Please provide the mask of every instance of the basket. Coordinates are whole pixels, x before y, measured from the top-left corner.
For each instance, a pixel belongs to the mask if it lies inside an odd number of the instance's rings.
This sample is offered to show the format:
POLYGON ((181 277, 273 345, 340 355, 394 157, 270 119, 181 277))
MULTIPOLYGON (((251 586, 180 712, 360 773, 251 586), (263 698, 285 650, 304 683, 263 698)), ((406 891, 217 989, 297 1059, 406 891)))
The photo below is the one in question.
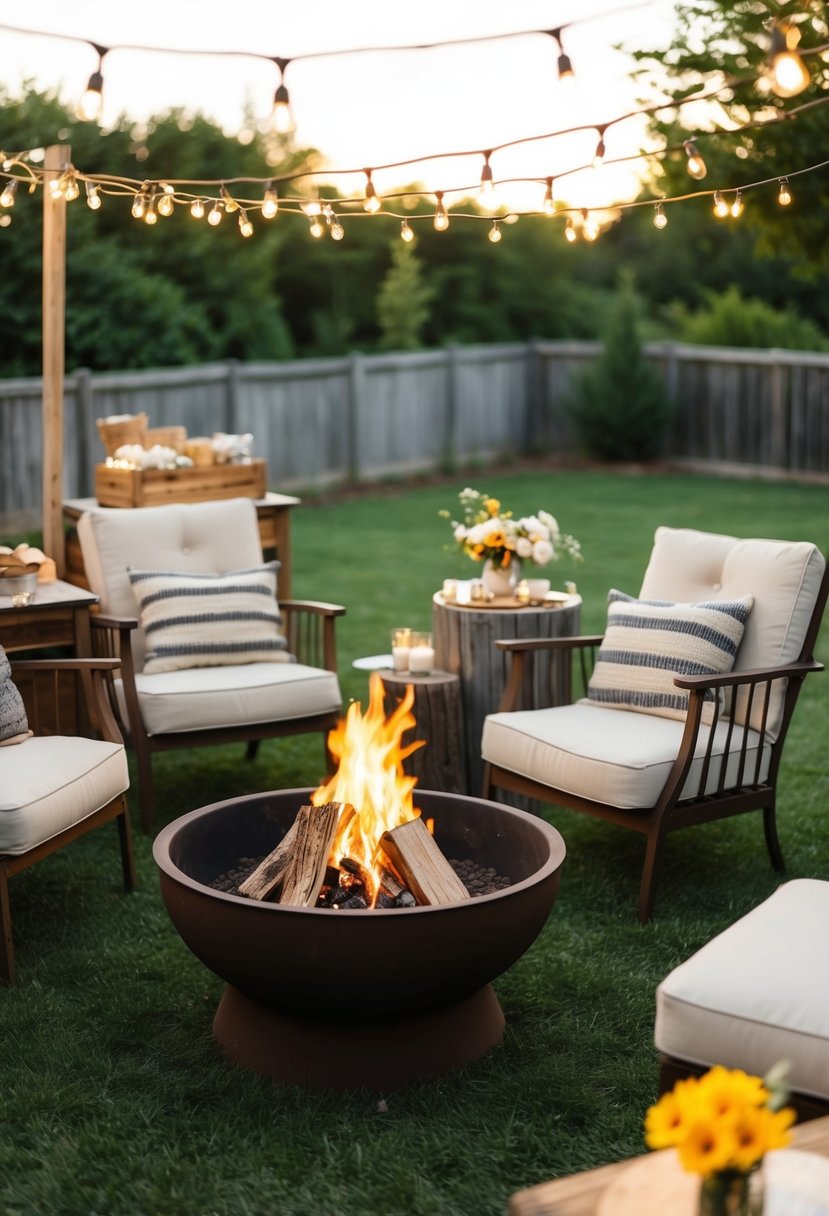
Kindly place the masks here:
POLYGON ((124 444, 137 444, 144 446, 146 441, 148 417, 145 411, 135 415, 126 415, 110 418, 100 418, 96 420, 96 424, 99 436, 108 456, 113 456, 116 450, 124 444))
POLYGON ((148 449, 156 445, 160 445, 174 449, 180 455, 184 450, 187 439, 187 434, 185 426, 172 426, 149 428, 145 433, 144 446, 148 449))

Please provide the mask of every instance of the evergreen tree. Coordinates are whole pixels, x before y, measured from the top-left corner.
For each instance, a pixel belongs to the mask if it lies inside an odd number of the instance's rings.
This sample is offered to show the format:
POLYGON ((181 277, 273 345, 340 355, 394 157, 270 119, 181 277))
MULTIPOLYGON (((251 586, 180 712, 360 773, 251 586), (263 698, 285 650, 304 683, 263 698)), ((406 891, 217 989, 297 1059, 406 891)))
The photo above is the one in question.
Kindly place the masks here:
POLYGON ((377 316, 381 334, 380 344, 384 349, 412 350, 421 345, 422 332, 429 318, 430 305, 434 295, 434 289, 424 281, 422 263, 409 244, 399 241, 392 246, 392 263, 379 287, 377 298, 377 316))

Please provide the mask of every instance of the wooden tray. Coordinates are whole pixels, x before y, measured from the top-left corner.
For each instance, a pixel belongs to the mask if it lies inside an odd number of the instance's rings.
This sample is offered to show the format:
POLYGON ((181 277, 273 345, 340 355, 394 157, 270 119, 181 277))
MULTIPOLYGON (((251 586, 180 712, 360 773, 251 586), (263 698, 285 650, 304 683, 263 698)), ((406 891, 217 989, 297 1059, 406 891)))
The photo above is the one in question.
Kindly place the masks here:
POLYGON ((143 470, 125 469, 98 464, 95 471, 95 496, 100 506, 129 508, 226 499, 240 497, 263 498, 267 489, 267 467, 265 459, 257 458, 246 464, 228 464, 177 469, 149 469, 143 470))
POLYGON ((541 600, 523 602, 512 596, 498 596, 485 600, 448 600, 441 595, 442 602, 447 606, 454 606, 470 609, 494 609, 515 611, 530 608, 537 608, 554 609, 562 607, 570 601, 570 596, 565 593, 550 592, 541 600))

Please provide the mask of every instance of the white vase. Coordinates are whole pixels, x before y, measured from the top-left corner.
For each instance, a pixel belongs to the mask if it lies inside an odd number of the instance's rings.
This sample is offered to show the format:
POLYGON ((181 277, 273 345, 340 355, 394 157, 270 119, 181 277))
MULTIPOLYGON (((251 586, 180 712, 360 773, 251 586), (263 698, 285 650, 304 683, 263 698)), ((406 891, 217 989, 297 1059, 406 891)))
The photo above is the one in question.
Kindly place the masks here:
POLYGON ((496 596, 509 596, 514 594, 515 588, 521 577, 521 564, 520 559, 513 557, 507 567, 488 558, 485 562, 482 573, 482 581, 486 589, 496 596))

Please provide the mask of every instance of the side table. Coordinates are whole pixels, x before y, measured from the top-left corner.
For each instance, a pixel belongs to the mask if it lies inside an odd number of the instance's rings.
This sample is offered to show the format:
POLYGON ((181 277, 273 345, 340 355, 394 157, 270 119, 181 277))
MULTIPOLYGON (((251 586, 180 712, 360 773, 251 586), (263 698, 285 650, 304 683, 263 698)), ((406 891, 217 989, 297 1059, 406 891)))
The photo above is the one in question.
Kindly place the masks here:
POLYGON ((426 743, 405 760, 404 768, 408 775, 417 777, 419 788, 454 793, 466 793, 468 789, 464 758, 460 683, 458 675, 442 671, 434 671, 429 675, 380 669, 379 674, 384 687, 386 715, 390 715, 402 699, 409 684, 414 688, 413 712, 418 726, 404 735, 404 745, 423 738, 426 743))
POLYGON ((72 646, 77 657, 89 657, 92 653, 89 614, 91 606, 98 602, 98 597, 89 591, 60 580, 38 584, 32 600, 23 607, 14 607, 9 596, 0 596, 0 644, 9 652, 58 646, 72 646))

